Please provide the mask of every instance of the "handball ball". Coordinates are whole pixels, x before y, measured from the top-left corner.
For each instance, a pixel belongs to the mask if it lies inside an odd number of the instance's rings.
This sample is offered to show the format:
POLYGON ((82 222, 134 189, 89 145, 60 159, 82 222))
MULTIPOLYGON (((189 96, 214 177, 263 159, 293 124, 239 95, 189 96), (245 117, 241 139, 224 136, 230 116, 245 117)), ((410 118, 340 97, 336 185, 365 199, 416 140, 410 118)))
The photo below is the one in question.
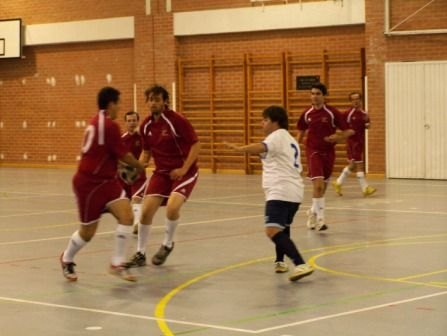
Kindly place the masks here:
POLYGON ((138 177, 138 174, 137 169, 129 166, 123 166, 118 169, 118 172, 119 176, 125 183, 130 185, 133 184, 138 177))

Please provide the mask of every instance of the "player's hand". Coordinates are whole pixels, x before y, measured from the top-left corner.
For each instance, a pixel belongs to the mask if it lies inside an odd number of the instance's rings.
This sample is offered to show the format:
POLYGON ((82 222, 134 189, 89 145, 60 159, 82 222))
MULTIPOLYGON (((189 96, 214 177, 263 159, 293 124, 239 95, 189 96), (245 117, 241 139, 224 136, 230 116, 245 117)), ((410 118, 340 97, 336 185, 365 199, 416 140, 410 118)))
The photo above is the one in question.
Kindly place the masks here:
POLYGON ((326 142, 333 143, 337 143, 337 142, 339 139, 338 135, 335 133, 329 136, 324 137, 324 139, 326 142))
POLYGON ((171 171, 169 175, 172 180, 178 180, 180 179, 186 174, 187 170, 182 167, 183 168, 178 168, 171 171))

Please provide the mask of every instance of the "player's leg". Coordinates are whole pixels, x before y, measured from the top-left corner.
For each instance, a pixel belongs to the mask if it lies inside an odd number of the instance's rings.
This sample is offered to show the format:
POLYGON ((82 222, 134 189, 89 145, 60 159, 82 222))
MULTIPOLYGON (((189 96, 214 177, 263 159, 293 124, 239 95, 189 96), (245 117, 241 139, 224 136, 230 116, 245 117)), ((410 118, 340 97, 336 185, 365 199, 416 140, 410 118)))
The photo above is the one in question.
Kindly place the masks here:
POLYGON ((310 210, 310 214, 308 211, 308 222, 307 226, 311 229, 316 229, 320 231, 328 229, 324 222, 324 216, 325 200, 324 195, 327 185, 325 181, 323 176, 319 176, 312 179, 313 192, 312 197, 312 206, 310 210))
POLYGON ((353 152, 353 161, 355 164, 356 176, 364 196, 366 197, 371 195, 375 193, 376 189, 368 185, 368 181, 367 183, 365 176, 364 162, 363 158, 364 156, 364 145, 362 142, 358 142, 355 147, 355 149, 353 152))
POLYGON ((98 221, 94 221, 89 223, 81 224, 78 230, 73 233, 68 243, 67 247, 61 255, 60 259, 62 270, 64 277, 70 281, 76 281, 78 277, 75 271, 75 267, 74 258, 77 253, 91 240, 95 233, 98 225, 98 221))
POLYGON ((123 198, 107 203, 107 210, 116 218, 118 222, 115 233, 115 245, 110 267, 110 273, 123 279, 129 281, 136 281, 136 277, 129 272, 126 262, 126 257, 131 234, 132 233, 133 215, 129 199, 123 198))
POLYGON ((151 260, 153 264, 158 266, 163 264, 166 260, 169 255, 174 249, 174 234, 179 223, 180 214, 180 210, 182 206, 185 202, 185 197, 178 193, 172 193, 168 200, 166 209, 165 228, 165 232, 163 241, 158 251, 154 255, 151 260))
POLYGON ((143 198, 147 183, 148 180, 146 179, 145 175, 141 176, 132 186, 131 191, 131 203, 134 216, 133 230, 133 234, 138 234, 138 229, 140 221, 142 209, 143 198))
POLYGON ((137 251, 136 252, 131 259, 129 263, 129 267, 141 267, 146 265, 146 252, 149 236, 150 230, 155 214, 166 198, 159 196, 152 195, 150 196, 147 195, 143 200, 143 203, 141 217, 138 229, 137 251))
POLYGON ((157 265, 162 265, 174 248, 174 234, 179 223, 181 208, 191 194, 198 179, 198 173, 195 169, 186 174, 179 180, 172 181, 172 191, 169 197, 166 208, 165 233, 163 242, 156 254, 152 258, 152 264, 157 265))
MULTIPOLYGON (((304 276, 311 274, 313 271, 305 262, 294 243, 284 231, 284 229, 288 224, 289 218, 295 214, 300 204, 297 203, 272 200, 266 202, 265 217, 265 233, 273 242, 278 249, 284 252, 293 262, 295 266, 294 273, 288 278, 292 281, 295 281, 304 276)), ((276 264, 275 266, 275 272, 276 270, 276 264)))

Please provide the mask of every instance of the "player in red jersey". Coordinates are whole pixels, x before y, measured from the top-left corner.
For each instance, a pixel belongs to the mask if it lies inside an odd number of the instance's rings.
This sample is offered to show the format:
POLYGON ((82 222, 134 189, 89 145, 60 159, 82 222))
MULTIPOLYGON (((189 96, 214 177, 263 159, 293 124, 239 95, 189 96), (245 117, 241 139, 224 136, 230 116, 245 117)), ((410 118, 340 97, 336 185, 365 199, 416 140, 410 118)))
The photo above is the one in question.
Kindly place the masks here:
POLYGON ((351 136, 347 139, 347 155, 349 164, 343 170, 339 177, 332 183, 338 195, 342 196, 342 185, 346 178, 354 171, 355 171, 364 196, 366 197, 371 195, 376 192, 375 188, 369 186, 365 178, 364 161, 365 129, 368 129, 370 125, 370 120, 368 114, 362 108, 362 97, 360 92, 353 92, 349 95, 349 99, 351 102, 351 108, 343 114, 349 127, 355 131, 355 134, 351 136))
POLYGON ((144 166, 127 150, 121 141, 121 135, 119 125, 114 121, 120 108, 120 92, 112 87, 105 87, 99 91, 97 98, 99 112, 93 117, 85 131, 81 158, 78 169, 73 178, 73 188, 77 201, 81 224, 79 228, 71 237, 67 247, 60 257, 63 274, 69 281, 77 281, 77 276, 75 269, 74 257, 94 236, 102 213, 108 211, 116 218, 118 223, 115 234, 115 247, 110 266, 109 273, 128 281, 136 281, 135 277, 129 271, 125 261, 128 242, 132 229, 133 218, 129 200, 125 197, 124 192, 116 177, 118 160, 122 161, 140 171, 144 171, 144 166))
POLYGON ((143 203, 141 222, 138 229, 138 242, 137 251, 129 263, 132 267, 138 267, 146 265, 146 250, 150 226, 156 212, 160 206, 166 205, 165 237, 161 247, 151 260, 154 265, 162 265, 174 247, 173 237, 180 218, 180 209, 192 191, 198 177, 198 168, 196 164, 200 148, 197 136, 192 126, 188 120, 178 113, 168 109, 169 95, 165 88, 155 85, 144 92, 151 114, 140 124, 140 133, 143 138, 143 151, 140 161, 146 165, 152 157, 154 161, 155 168, 146 188, 143 203))
POLYGON ((349 129, 341 113, 335 108, 325 104, 325 97, 327 94, 327 89, 325 85, 321 83, 312 85, 311 94, 312 107, 306 110, 300 117, 297 123, 297 127, 299 132, 298 139, 298 143, 303 143, 304 137, 307 131, 306 145, 305 143, 308 169, 308 177, 312 180, 313 190, 312 206, 307 212, 308 217, 307 224, 308 228, 320 231, 327 229, 324 216, 325 201, 324 197, 328 182, 332 174, 335 158, 335 144, 339 141, 355 133, 349 129), (343 131, 340 135, 336 133, 337 128, 343 131))
MULTIPOLYGON (((147 179, 144 170, 132 184, 125 180, 120 179, 122 187, 126 192, 126 196, 130 199, 134 216, 133 233, 137 235, 138 229, 138 225, 141 214, 142 200, 147 179)), ((128 150, 137 158, 139 158, 142 152, 143 146, 141 136, 138 131, 139 119, 139 113, 132 111, 126 113, 124 118, 127 130, 121 137, 122 141, 128 150)))

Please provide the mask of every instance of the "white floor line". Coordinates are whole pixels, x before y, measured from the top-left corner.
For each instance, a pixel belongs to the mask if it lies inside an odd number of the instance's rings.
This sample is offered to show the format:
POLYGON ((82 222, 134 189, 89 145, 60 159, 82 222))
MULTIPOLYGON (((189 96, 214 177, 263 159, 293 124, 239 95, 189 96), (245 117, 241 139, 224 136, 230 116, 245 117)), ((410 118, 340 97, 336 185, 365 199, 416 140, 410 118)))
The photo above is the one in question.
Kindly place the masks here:
MULTIPOLYGON (((104 310, 96 309, 85 308, 81 307, 64 305, 35 301, 26 300, 6 297, 0 297, 0 300, 5 301, 25 304, 29 304, 49 307, 53 308, 57 308, 87 312, 109 315, 116 316, 133 318, 147 320, 156 321, 160 319, 155 317, 125 313, 104 310)), ((200 327, 230 331, 254 334, 256 333, 256 331, 244 329, 221 326, 216 325, 184 321, 179 320, 167 319, 162 319, 164 321, 174 324, 187 325, 189 326, 200 327)))
MULTIPOLYGON (((261 213, 260 215, 256 215, 237 217, 223 218, 212 220, 208 220, 185 223, 180 223, 179 226, 191 226, 203 224, 217 223, 221 222, 230 221, 242 220, 254 218, 261 218, 265 216, 261 213)), ((68 239, 72 236, 58 236, 56 237, 51 237, 38 239, 17 241, 7 242, 0 242, 0 246, 11 245, 17 245, 21 244, 41 242, 57 240, 64 239, 68 239)), ((115 233, 115 231, 106 231, 104 232, 100 232, 96 233, 96 236, 106 235, 115 233)), ((153 225, 152 229, 160 229, 164 230, 166 226, 162 225, 153 225)))
POLYGON ((417 297, 409 299, 396 301, 374 306, 334 314, 318 317, 296 322, 277 326, 275 327, 261 329, 256 331, 256 333, 262 333, 270 331, 275 330, 306 324, 320 321, 339 317, 351 315, 368 311, 375 310, 388 307, 392 305, 398 305, 426 299, 439 296, 446 295, 447 291, 446 291, 436 293, 417 297))

